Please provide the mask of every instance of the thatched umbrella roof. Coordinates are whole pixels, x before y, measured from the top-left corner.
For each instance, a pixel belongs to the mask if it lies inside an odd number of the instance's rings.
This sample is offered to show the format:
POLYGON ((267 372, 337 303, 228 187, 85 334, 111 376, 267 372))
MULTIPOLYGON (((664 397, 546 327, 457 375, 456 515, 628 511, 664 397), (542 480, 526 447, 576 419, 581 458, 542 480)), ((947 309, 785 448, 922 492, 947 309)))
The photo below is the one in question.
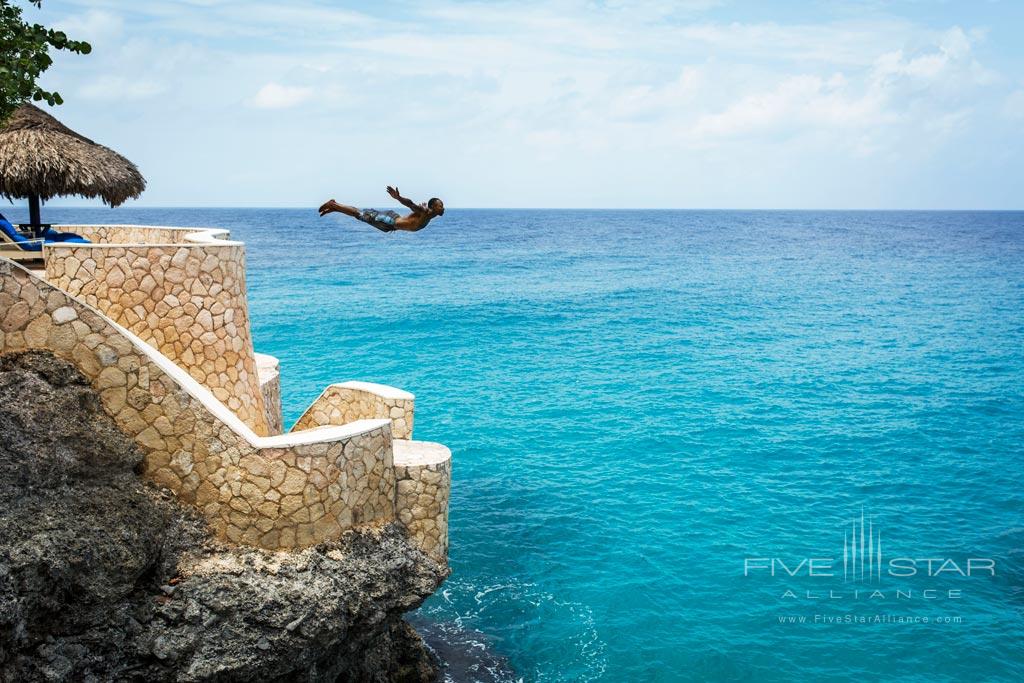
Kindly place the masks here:
POLYGON ((133 163, 111 150, 69 129, 52 116, 27 102, 19 107, 0 130, 0 194, 9 199, 37 197, 46 200, 56 196, 75 195, 101 199, 112 207, 122 204, 126 199, 138 197, 146 187, 145 179, 133 163))

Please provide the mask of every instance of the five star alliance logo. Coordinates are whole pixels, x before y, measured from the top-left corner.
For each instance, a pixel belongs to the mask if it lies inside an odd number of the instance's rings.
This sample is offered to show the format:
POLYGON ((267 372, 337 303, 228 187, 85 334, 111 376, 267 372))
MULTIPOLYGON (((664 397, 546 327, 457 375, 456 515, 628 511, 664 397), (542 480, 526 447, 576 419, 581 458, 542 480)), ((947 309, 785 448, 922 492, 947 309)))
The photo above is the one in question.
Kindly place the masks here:
POLYGON ((744 576, 764 576, 788 578, 809 577, 838 577, 841 563, 843 582, 850 584, 879 584, 886 578, 906 579, 913 577, 964 577, 981 576, 994 577, 996 573, 996 560, 988 557, 970 557, 939 554, 924 556, 907 553, 883 559, 882 532, 873 515, 866 514, 862 508, 859 516, 854 517, 844 526, 841 558, 828 554, 800 557, 744 557, 744 576))

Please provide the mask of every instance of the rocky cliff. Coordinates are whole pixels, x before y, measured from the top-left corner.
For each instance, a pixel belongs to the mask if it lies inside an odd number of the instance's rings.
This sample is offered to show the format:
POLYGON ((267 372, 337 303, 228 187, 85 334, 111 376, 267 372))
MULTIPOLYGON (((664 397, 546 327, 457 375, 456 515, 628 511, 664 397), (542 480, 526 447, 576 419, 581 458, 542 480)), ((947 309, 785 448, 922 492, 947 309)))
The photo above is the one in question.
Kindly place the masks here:
POLYGON ((434 679, 437 668, 415 632, 402 619, 403 613, 418 606, 444 579, 447 571, 412 546, 396 525, 350 533, 340 541, 293 553, 273 553, 214 542, 201 519, 169 494, 143 482, 137 473, 142 456, 106 415, 85 379, 70 365, 42 352, 0 356, 0 680, 300 681, 422 681, 434 679))

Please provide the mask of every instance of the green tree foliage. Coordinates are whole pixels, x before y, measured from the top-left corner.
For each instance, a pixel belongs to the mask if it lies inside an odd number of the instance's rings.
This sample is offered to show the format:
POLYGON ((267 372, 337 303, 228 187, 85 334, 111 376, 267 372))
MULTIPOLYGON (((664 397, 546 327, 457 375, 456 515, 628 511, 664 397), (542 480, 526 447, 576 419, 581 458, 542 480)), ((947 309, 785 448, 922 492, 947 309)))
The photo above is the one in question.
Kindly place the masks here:
MULTIPOLYGON (((46 91, 36 84, 38 77, 52 65, 49 49, 64 50, 79 54, 89 54, 92 48, 87 42, 70 40, 65 33, 47 28, 39 24, 29 24, 23 19, 22 9, 10 0, 0 0, 0 123, 4 120, 21 104, 27 100, 44 101, 52 106, 62 104, 63 100, 59 93, 46 91)), ((41 7, 42 0, 26 0, 37 8, 41 7)))

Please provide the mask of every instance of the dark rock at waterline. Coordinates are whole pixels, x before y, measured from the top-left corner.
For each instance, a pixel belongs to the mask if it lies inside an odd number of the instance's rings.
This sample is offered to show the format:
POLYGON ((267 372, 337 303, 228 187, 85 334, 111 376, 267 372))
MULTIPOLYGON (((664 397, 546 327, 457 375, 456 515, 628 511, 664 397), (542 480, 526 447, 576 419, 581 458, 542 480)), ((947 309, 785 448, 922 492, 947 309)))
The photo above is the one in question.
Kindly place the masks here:
POLYGON ((523 680, 516 673, 508 659, 499 652, 489 636, 456 623, 432 621, 423 617, 411 617, 410 621, 428 649, 438 658, 440 666, 440 677, 447 683, 509 683, 523 680))
POLYGON ((401 618, 435 590, 447 572, 412 546, 396 525, 350 534, 338 542, 294 553, 273 553, 225 546, 211 539, 202 520, 170 494, 143 483, 137 473, 142 456, 106 415, 86 381, 72 366, 46 353, 0 356, 0 680, 103 681, 252 681, 290 680, 427 681, 436 678, 437 666, 417 635, 401 618))

